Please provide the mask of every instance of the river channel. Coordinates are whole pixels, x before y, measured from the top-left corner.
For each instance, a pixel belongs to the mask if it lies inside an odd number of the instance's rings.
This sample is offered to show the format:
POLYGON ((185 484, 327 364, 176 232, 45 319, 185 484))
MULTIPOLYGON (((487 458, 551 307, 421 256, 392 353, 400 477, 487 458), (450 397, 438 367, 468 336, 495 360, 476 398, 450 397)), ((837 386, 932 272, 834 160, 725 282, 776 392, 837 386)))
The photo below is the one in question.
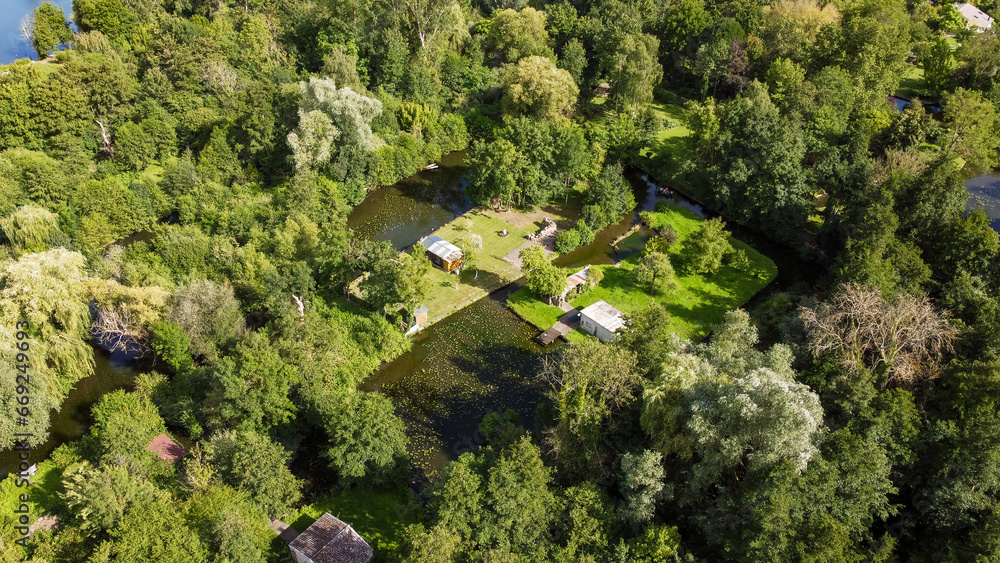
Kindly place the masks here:
MULTIPOLYGON (((533 423, 535 406, 543 399, 546 387, 535 377, 544 354, 560 349, 559 341, 544 350, 532 339, 538 331, 514 315, 505 305, 506 288, 456 313, 418 334, 410 351, 382 366, 361 385, 365 390, 381 390, 393 399, 398 412, 407 424, 411 453, 416 467, 426 473, 440 468, 463 452, 475 450, 483 441, 476 428, 487 413, 516 409, 529 427, 533 423)), ((445 156, 435 170, 425 170, 391 187, 374 190, 349 214, 348 223, 357 236, 389 242, 398 249, 404 249, 472 207, 465 193, 464 150, 445 156)), ((95 348, 95 375, 78 382, 59 411, 52 414, 52 435, 47 443, 31 452, 33 461, 40 461, 62 442, 79 438, 90 426, 90 407, 103 395, 117 389, 131 387, 136 373, 147 366, 135 366, 95 348)), ((593 243, 558 257, 556 263, 564 268, 613 263, 641 250, 648 235, 642 228, 613 247, 609 244, 630 230, 638 221, 638 211, 655 208, 658 186, 637 170, 628 173, 638 203, 637 210, 598 234, 593 243)), ((814 278, 816 266, 798 260, 792 251, 751 232, 733 228, 733 233, 770 257, 779 266, 779 277, 765 292, 781 290, 797 280, 814 278)), ((671 201, 703 216, 710 215, 695 202, 675 193, 671 201)), ((7 472, 16 465, 12 452, 0 453, 0 471, 7 472)))
MULTIPOLYGON (((533 339, 539 331, 518 318, 505 305, 508 289, 503 289, 454 314, 418 334, 411 350, 393 361, 385 363, 361 385, 366 391, 380 390, 393 399, 397 412, 406 423, 414 465, 425 474, 438 470, 465 451, 474 451, 484 442, 477 428, 484 415, 509 409, 517 410, 527 426, 532 426, 536 407, 547 389, 536 375, 545 354, 557 351, 564 345, 558 342, 543 350, 533 339)), ((348 223, 358 236, 391 242, 397 249, 404 249, 472 207, 464 193, 464 151, 446 156, 438 169, 424 171, 395 186, 374 191, 349 216, 348 223)), ((641 228, 614 247, 610 244, 637 225, 640 211, 653 209, 660 196, 659 187, 638 169, 627 173, 638 204, 635 211, 599 233, 592 243, 558 257, 555 264, 569 268, 615 263, 642 249, 649 234, 641 228)), ((785 287, 803 278, 814 279, 816 267, 798 260, 791 250, 735 228, 734 235, 754 245, 779 265, 779 280, 770 287, 785 287)), ((670 201, 704 216, 710 215, 697 203, 675 192, 670 201)))
MULTIPOLYGON (((92 344, 95 366, 94 374, 78 382, 68 394, 58 411, 53 410, 50 415, 50 438, 43 444, 31 449, 31 462, 36 463, 45 459, 57 447, 63 443, 80 438, 89 428, 93 421, 90 415, 91 408, 102 396, 115 390, 133 387, 135 375, 145 366, 135 365, 139 362, 129 362, 129 358, 121 354, 111 354, 92 344)), ((17 467, 18 463, 17 453, 13 451, 2 451, 0 455, 0 479, 17 467)))

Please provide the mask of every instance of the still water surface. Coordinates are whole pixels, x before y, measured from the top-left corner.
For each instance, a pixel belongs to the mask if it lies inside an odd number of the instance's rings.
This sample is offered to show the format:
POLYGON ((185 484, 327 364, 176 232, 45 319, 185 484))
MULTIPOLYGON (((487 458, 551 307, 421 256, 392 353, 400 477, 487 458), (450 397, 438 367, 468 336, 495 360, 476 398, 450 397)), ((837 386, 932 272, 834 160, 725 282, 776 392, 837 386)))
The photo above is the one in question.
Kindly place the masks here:
POLYGON ((969 194, 969 199, 967 203, 967 209, 973 209, 982 206, 990 219, 992 228, 1000 233, 1000 174, 993 173, 967 180, 965 184, 969 194))
MULTIPOLYGON (((10 63, 17 59, 24 58, 37 59, 37 56, 29 42, 23 39, 19 28, 19 24, 25 16, 33 12, 34 8, 42 4, 43 0, 0 0, 0 65, 10 63)), ((69 19, 71 9, 71 0, 49 0, 52 4, 62 8, 69 19)))
MULTIPOLYGON (((416 467, 426 474, 441 468, 461 453, 477 449, 484 441, 477 426, 486 414, 510 408, 519 411, 526 425, 533 426, 534 412, 548 387, 537 376, 545 354, 559 350, 564 345, 558 342, 544 349, 533 340, 539 331, 521 320, 504 305, 510 287, 497 292, 439 322, 417 336, 412 349, 395 360, 386 363, 362 384, 363 390, 379 390, 392 398, 398 413, 406 423, 410 454, 416 467)), ((392 242, 397 249, 407 247, 471 207, 463 192, 464 152, 449 154, 439 171, 426 171, 398 185, 373 192, 349 215, 349 223, 360 236, 392 242)), ((649 234, 642 228, 614 246, 610 245, 639 222, 639 211, 652 209, 664 197, 657 195, 660 187, 639 171, 628 172, 638 206, 618 223, 599 232, 593 243, 558 257, 556 264, 562 267, 580 267, 592 264, 612 264, 642 250, 649 234)), ((702 216, 709 215, 698 203, 674 193, 669 200, 702 216)), ((769 256, 776 253, 793 254, 790 250, 765 240, 751 241, 769 256)), ((783 261, 774 256, 780 267, 802 272, 810 267, 794 257, 783 261)), ((740 232, 737 236, 743 239, 753 234, 740 232)))
MULTIPOLYGON (((80 438, 89 428, 92 422, 90 415, 91 408, 102 396, 115 390, 132 387, 138 367, 122 354, 111 354, 93 345, 94 353, 95 371, 93 375, 78 382, 68 394, 60 409, 51 411, 49 440, 42 445, 34 448, 30 452, 32 464, 42 461, 57 447, 65 442, 80 438)), ((5 476, 17 467, 18 461, 16 452, 3 450, 0 454, 0 477, 5 476)))

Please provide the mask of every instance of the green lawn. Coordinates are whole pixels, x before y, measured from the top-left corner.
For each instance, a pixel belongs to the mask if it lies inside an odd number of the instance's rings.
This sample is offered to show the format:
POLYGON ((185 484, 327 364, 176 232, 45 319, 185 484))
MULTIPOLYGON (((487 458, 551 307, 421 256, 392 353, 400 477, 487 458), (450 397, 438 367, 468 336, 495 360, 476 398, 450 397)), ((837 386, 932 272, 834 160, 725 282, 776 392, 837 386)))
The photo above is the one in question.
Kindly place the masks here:
POLYGON ((680 105, 668 103, 655 102, 646 105, 665 120, 670 119, 678 125, 674 127, 666 127, 657 132, 649 145, 640 150, 639 166, 663 184, 680 189, 683 193, 704 202, 708 195, 706 191, 707 187, 685 182, 685 174, 679 174, 681 164, 692 158, 690 143, 691 130, 686 127, 687 110, 680 105))
POLYGON ((49 76, 56 73, 60 71, 63 65, 50 61, 49 62, 33 61, 32 66, 41 72, 44 76, 49 76))
POLYGON ((433 268, 428 276, 431 288, 422 303, 429 308, 428 319, 432 324, 521 276, 521 271, 501 258, 527 241, 526 231, 490 215, 476 211, 471 211, 439 229, 434 234, 461 247, 461 241, 470 233, 481 235, 483 246, 477 257, 478 277, 472 268, 465 268, 461 275, 449 274, 437 268, 433 268), (509 234, 506 238, 499 235, 505 228, 509 234))
POLYGON ((62 470, 51 461, 47 460, 39 463, 37 471, 30 479, 31 486, 27 488, 16 486, 16 475, 11 474, 0 483, 0 508, 3 512, 0 516, 0 523, 8 527, 13 526, 15 515, 14 511, 20 506, 20 494, 29 494, 29 523, 34 523, 39 516, 49 513, 63 502, 58 496, 61 492, 62 470))
POLYGON ((330 494, 302 508, 296 518, 290 521, 291 526, 301 533, 325 512, 329 513, 347 523, 372 546, 375 552, 375 561, 393 560, 404 543, 404 531, 406 525, 419 522, 422 510, 417 499, 409 489, 389 490, 357 488, 343 492, 330 494))
POLYGON ((675 121, 675 127, 663 127, 654 137, 652 145, 641 150, 639 155, 651 158, 668 156, 667 153, 679 148, 669 140, 674 139, 681 139, 689 136, 692 132, 685 126, 687 110, 678 105, 657 102, 653 102, 646 105, 656 114, 665 120, 675 121))
POLYGON ((925 96, 927 93, 927 85, 924 76, 924 70, 921 66, 915 65, 908 65, 905 73, 901 78, 899 86, 896 93, 900 96, 907 98, 911 98, 919 96, 925 96))
MULTIPOLYGON (((671 329, 683 337, 698 340, 704 338, 727 311, 741 306, 770 282, 777 275, 777 269, 772 261, 746 244, 731 237, 730 242, 735 248, 744 250, 753 264, 753 274, 748 274, 727 266, 710 275, 686 275, 678 272, 679 289, 666 295, 651 297, 645 286, 637 283, 633 271, 641 255, 635 255, 616 265, 591 266, 604 272, 604 277, 598 287, 570 302, 575 308, 581 309, 602 299, 623 311, 626 315, 633 314, 648 306, 654 299, 664 306, 671 317, 671 329)), ((508 298, 508 305, 524 319, 542 329, 550 328, 563 312, 558 308, 549 306, 535 298, 523 287, 508 298)), ((679 242, 670 250, 674 256, 683 253, 683 240, 694 231, 703 220, 691 212, 677 206, 667 205, 650 217, 650 222, 656 225, 671 225, 679 236, 679 242)))

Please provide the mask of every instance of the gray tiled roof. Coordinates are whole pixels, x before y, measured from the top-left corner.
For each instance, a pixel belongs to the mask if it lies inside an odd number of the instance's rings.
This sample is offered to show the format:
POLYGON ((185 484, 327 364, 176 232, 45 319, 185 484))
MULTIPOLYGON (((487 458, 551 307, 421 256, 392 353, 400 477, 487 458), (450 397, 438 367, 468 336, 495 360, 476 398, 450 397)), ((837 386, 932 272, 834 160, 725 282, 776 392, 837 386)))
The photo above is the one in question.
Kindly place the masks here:
POLYGON ((373 555, 373 550, 350 526, 328 513, 324 514, 289 544, 291 548, 305 555, 316 563, 367 563, 373 555))

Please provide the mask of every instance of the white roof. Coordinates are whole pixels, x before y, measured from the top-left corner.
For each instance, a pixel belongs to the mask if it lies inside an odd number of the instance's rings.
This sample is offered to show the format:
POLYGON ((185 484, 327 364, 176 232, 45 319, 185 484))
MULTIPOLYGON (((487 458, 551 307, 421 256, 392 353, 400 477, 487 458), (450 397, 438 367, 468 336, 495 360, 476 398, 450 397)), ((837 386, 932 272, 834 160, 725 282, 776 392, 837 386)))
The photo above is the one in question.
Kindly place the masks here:
POLYGON ((421 244, 431 253, 445 261, 452 262, 462 257, 462 251, 453 244, 448 242, 436 235, 426 237, 421 244))
POLYGON ((587 267, 567 277, 567 291, 580 285, 586 282, 589 278, 589 265, 587 267))
POLYGON ((968 3, 962 3, 960 4, 955 4, 956 9, 963 15, 968 22, 982 28, 990 28, 994 19, 973 5, 968 3))
POLYGON ((625 325, 622 312, 605 301, 601 300, 585 308, 581 312, 581 316, 585 316, 589 318, 599 325, 611 332, 613 332, 625 325))

